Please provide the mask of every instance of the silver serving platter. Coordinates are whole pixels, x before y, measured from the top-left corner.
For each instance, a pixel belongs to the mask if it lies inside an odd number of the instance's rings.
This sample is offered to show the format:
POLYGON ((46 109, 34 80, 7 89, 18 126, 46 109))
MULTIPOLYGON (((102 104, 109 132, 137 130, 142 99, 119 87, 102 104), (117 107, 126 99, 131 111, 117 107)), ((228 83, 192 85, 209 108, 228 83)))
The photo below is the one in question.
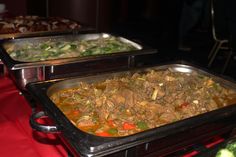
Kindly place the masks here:
POLYGON ((78 57, 59 59, 41 61, 31 62, 25 62, 14 60, 6 51, 4 47, 5 44, 14 43, 12 44, 22 45, 26 42, 36 43, 43 42, 49 40, 64 41, 69 40, 69 41, 85 39, 86 40, 102 38, 113 36, 115 35, 104 33, 92 33, 88 34, 58 35, 52 36, 34 37, 16 38, 8 39, 1 41, 1 47, 0 56, 3 62, 6 66, 8 70, 10 75, 16 83, 20 89, 25 90, 25 84, 32 82, 48 80, 58 78, 62 78, 88 74, 95 73, 117 69, 122 69, 132 67, 134 63, 135 56, 153 54, 157 53, 155 49, 148 48, 141 45, 128 39, 122 37, 116 36, 120 41, 133 45, 137 49, 133 51, 114 53, 101 55, 97 55, 82 57, 78 57))
POLYGON ((234 128, 236 109, 235 104, 195 116, 168 124, 152 129, 132 135, 124 137, 112 138, 107 138, 95 136, 84 132, 74 126, 70 121, 55 104, 48 98, 56 91, 77 86, 80 81, 90 83, 115 77, 119 77, 132 74, 137 72, 140 73, 145 73, 151 70, 163 70, 168 69, 174 72, 191 73, 196 72, 212 78, 215 81, 219 83, 224 87, 236 90, 236 83, 232 81, 212 73, 207 70, 184 62, 177 63, 167 64, 145 68, 140 68, 132 70, 117 72, 111 72, 98 75, 77 77, 72 79, 53 80, 27 84, 27 88, 31 95, 32 94, 40 107, 42 111, 34 113, 31 117, 30 121, 32 128, 45 133, 56 133, 60 132, 61 137, 65 143, 73 153, 74 156, 94 156, 98 157, 110 155, 127 157, 128 156, 144 156, 148 154, 158 156, 171 152, 173 148, 178 149, 191 145, 206 139, 207 138, 229 132, 234 128), (55 122, 55 125, 51 126, 38 124, 36 120, 45 116, 47 116, 55 122))

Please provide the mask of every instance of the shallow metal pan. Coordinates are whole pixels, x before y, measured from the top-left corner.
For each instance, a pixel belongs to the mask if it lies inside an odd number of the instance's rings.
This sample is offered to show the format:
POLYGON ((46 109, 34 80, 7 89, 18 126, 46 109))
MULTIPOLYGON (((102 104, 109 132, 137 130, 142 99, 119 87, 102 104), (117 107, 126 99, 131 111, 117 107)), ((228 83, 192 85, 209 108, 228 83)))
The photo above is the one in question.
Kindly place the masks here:
POLYGON ((180 61, 175 63, 167 64, 128 71, 109 73, 101 75, 97 75, 86 77, 78 77, 73 79, 61 80, 54 80, 35 83, 31 83, 26 86, 28 90, 38 102, 43 111, 34 113, 31 117, 30 121, 33 128, 39 131, 52 133, 59 132, 62 139, 68 146, 75 156, 125 156, 123 157, 132 156, 158 156, 187 146, 213 136, 231 131, 234 126, 236 119, 236 106, 232 105, 196 116, 172 123, 156 128, 125 137, 111 138, 107 138, 91 135, 81 131, 73 125, 55 105, 49 98, 50 94, 58 90, 76 86, 78 81, 94 82, 95 81, 111 77, 123 75, 127 73, 139 72, 143 72, 147 70, 154 69, 154 70, 169 69, 180 72, 190 73, 194 71, 213 78, 217 82, 226 87, 231 88, 236 90, 236 84, 232 81, 215 75, 206 70, 185 62, 180 61), (56 126, 44 126, 36 122, 37 119, 42 117, 47 116, 55 122, 56 126))
POLYGON ((17 33, 0 34, 0 38, 1 40, 8 39, 12 39, 28 37, 33 37, 46 36, 62 34, 71 34, 86 33, 90 33, 95 32, 95 29, 91 27, 83 26, 80 27, 82 28, 72 30, 68 30, 54 31, 41 31, 33 32, 17 33))
POLYGON ((43 42, 47 40, 67 40, 94 39, 105 36, 114 36, 106 33, 81 33, 83 34, 58 35, 52 36, 36 37, 32 37, 12 39, 8 39, 1 41, 1 49, 0 56, 3 62, 8 69, 11 76, 12 76, 19 88, 25 90, 25 85, 30 82, 41 81, 57 78, 61 78, 87 74, 118 69, 123 69, 128 67, 133 66, 135 57, 136 56, 155 54, 157 51, 122 37, 118 37, 122 42, 130 44, 137 48, 137 50, 125 52, 107 54, 101 55, 97 55, 82 57, 78 57, 59 59, 50 60, 33 62, 25 62, 17 61, 11 58, 4 48, 4 44, 11 43, 20 44, 24 44, 24 42, 33 42, 31 43, 43 42))
MULTIPOLYGON (((72 30, 56 31, 42 31, 34 32, 18 33, 1 34, 0 35, 0 40, 13 39, 23 38, 30 37, 47 36, 52 35, 50 36, 55 35, 61 34, 59 35, 73 34, 90 33, 96 32, 95 31, 95 29, 84 25, 85 26, 81 26, 81 28, 77 30, 72 30)), ((4 73, 3 69, 6 67, 1 60, 0 58, 0 75, 3 75, 4 73)))

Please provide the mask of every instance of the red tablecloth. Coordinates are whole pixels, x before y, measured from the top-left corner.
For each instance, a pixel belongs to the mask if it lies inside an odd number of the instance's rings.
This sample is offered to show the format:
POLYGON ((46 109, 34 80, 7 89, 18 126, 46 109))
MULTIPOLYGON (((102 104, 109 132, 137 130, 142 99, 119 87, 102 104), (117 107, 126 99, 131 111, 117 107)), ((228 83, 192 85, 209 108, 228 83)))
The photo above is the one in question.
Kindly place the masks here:
POLYGON ((57 136, 53 134, 46 134, 37 132, 32 130, 29 124, 29 119, 31 112, 31 108, 28 103, 23 96, 19 94, 19 92, 13 83, 9 78, 5 77, 1 77, 0 80, 0 156, 9 157, 19 156, 26 157, 61 157, 68 156, 66 151, 57 136))

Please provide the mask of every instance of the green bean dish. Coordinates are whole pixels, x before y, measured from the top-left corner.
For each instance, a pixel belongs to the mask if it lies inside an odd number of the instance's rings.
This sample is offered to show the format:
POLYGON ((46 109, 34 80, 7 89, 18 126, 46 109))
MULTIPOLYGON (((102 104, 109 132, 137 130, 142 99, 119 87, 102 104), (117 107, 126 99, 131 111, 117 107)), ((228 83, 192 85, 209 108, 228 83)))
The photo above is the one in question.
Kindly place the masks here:
POLYGON ((49 60, 65 58, 77 57, 81 57, 95 55, 109 54, 113 53, 124 52, 135 50, 137 49, 136 47, 129 43, 123 42, 117 37, 111 36, 105 38, 103 37, 97 39, 87 40, 85 39, 68 41, 64 40, 57 41, 48 39, 47 41, 32 43, 34 42, 25 42, 22 44, 15 44, 13 43, 5 44, 5 49, 12 59, 19 61, 26 62, 44 61, 49 60))

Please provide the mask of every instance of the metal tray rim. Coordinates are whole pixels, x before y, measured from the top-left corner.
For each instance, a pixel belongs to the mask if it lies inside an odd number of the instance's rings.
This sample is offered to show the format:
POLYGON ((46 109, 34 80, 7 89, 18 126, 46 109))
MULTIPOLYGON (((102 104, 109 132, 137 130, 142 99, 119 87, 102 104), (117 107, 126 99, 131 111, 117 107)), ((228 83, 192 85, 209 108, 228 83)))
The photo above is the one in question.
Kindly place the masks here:
MULTIPOLYGON (((236 107, 235 105, 231 105, 226 107, 222 109, 218 109, 207 113, 208 114, 204 114, 192 117, 173 123, 165 125, 164 126, 152 129, 146 132, 143 132, 125 137, 117 138, 106 138, 106 140, 103 139, 105 138, 95 137, 91 137, 102 140, 103 145, 100 142, 100 146, 96 146, 96 145, 89 147, 91 148, 85 147, 84 146, 82 150, 81 147, 81 143, 83 143, 82 146, 84 144, 81 140, 78 144, 78 142, 79 141, 75 142, 68 137, 68 138, 73 146, 79 148, 80 153, 84 153, 86 154, 88 153, 98 155, 102 153, 103 154, 108 154, 112 151, 115 151, 113 147, 107 147, 109 144, 109 146, 113 146, 116 148, 123 149, 127 149, 127 147, 129 147, 147 142, 154 139, 147 138, 154 135, 158 132, 158 131, 163 133, 165 130, 169 130, 173 128, 175 133, 177 128, 181 129, 179 131, 187 130, 193 127, 193 126, 187 126, 184 124, 194 121, 199 122, 193 124, 199 125, 207 122, 202 122, 201 119, 208 120, 206 121, 210 121, 213 119, 209 119, 208 115, 213 116, 218 115, 217 119, 218 118, 220 118, 231 115, 231 114, 236 113, 236 107), (223 112, 224 110, 228 111, 230 109, 229 113, 227 115, 223 112), (119 144, 115 144, 112 142, 118 142, 119 140, 119 144), (107 150, 103 150, 104 146, 107 150), (146 133, 149 132, 149 134, 146 133)), ((32 92, 37 89, 37 85, 39 88, 44 82, 40 82, 36 83, 33 83, 29 85, 27 85, 27 88, 32 92)), ((46 109, 46 110, 50 111, 51 110, 47 105, 43 105, 46 109)), ((158 138, 162 138, 159 136, 160 137, 155 136, 153 137, 158 138)), ((182 65, 184 66, 189 66, 191 65, 182 65)), ((41 96, 37 94, 39 93, 34 93, 38 95, 39 97, 41 96)), ((177 65, 181 65, 183 64, 175 64, 177 65)), ((47 83, 51 83, 49 80, 47 83)), ((42 96, 45 98, 46 95, 42 96)), ((49 103, 50 104, 51 103, 47 101, 47 103, 49 103)), ((164 135, 166 136, 165 132, 164 135)), ((55 116, 54 119, 55 121, 55 116)))
POLYGON ((43 39, 44 38, 55 38, 55 39, 64 37, 69 36, 76 36, 97 35, 102 36, 106 35, 111 36, 115 36, 121 39, 121 40, 125 40, 133 45, 138 49, 136 50, 135 50, 124 52, 100 55, 95 55, 82 57, 62 58, 50 60, 31 62, 24 62, 15 60, 10 57, 7 52, 6 53, 3 46, 1 46, 2 52, 0 53, 2 56, 2 61, 12 70, 16 70, 24 68, 40 67, 45 66, 59 65, 68 63, 83 62, 89 60, 105 59, 107 58, 114 57, 118 57, 122 55, 127 56, 132 56, 142 54, 145 52, 145 54, 150 54, 154 52, 150 50, 155 50, 150 48, 146 49, 146 48, 139 44, 135 42, 121 36, 115 35, 108 33, 88 33, 86 34, 70 34, 58 35, 58 34, 51 36, 31 37, 27 37, 12 39, 6 39, 1 41, 1 45, 2 45, 6 42, 14 41, 20 40, 18 41, 31 39, 34 40, 38 40, 39 38, 43 39), (10 62, 10 64, 7 63, 10 62))

